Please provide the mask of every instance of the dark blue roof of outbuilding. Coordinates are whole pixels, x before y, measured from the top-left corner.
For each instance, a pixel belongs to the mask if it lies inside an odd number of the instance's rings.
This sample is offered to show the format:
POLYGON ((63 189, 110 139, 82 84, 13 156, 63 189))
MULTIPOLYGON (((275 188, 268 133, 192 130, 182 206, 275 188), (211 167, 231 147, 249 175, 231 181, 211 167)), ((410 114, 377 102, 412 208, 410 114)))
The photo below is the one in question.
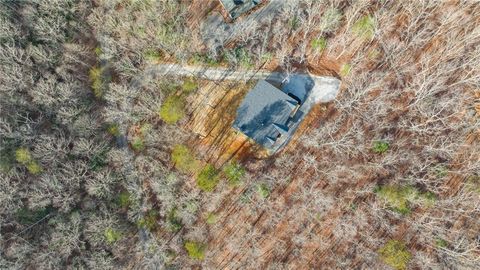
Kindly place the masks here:
POLYGON ((252 9, 256 6, 260 4, 266 0, 220 0, 224 7, 228 12, 230 16, 234 19, 238 17, 252 9))
POLYGON ((297 101, 269 83, 261 79, 257 84, 246 96, 237 111, 237 116, 233 126, 240 131, 260 144, 267 148, 272 146, 272 140, 276 139, 280 133, 282 127, 288 131, 287 123, 292 113, 296 106, 297 101))

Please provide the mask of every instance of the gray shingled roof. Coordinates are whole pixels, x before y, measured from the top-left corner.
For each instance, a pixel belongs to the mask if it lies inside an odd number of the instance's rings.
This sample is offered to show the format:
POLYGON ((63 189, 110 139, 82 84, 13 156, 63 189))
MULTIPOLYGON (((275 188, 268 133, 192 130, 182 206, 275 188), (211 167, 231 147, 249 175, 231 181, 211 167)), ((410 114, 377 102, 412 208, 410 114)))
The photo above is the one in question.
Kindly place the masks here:
POLYGON ((288 129, 287 124, 291 114, 295 108, 297 101, 269 83, 261 79, 257 84, 246 96, 237 111, 237 117, 232 127, 237 129, 263 146, 267 148, 271 147, 273 142, 278 136, 281 133, 288 129))
POLYGON ((234 19, 247 12, 252 9, 259 4, 266 0, 220 0, 220 1, 233 19, 234 19))

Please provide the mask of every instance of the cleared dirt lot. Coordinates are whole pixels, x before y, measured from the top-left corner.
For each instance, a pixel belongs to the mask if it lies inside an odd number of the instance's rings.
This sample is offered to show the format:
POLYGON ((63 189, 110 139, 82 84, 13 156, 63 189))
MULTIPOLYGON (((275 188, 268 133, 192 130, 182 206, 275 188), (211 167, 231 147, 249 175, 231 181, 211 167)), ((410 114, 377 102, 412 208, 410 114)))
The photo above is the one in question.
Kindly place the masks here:
POLYGON ((187 130, 191 131, 194 135, 190 140, 191 143, 201 157, 206 161, 219 167, 229 160, 233 158, 241 160, 245 155, 251 155, 255 148, 254 144, 244 135, 236 131, 231 127, 236 115, 236 110, 247 91, 249 90, 252 84, 248 83, 229 81, 216 82, 214 81, 202 81, 197 92, 188 98, 188 113, 189 119, 186 125, 187 130))

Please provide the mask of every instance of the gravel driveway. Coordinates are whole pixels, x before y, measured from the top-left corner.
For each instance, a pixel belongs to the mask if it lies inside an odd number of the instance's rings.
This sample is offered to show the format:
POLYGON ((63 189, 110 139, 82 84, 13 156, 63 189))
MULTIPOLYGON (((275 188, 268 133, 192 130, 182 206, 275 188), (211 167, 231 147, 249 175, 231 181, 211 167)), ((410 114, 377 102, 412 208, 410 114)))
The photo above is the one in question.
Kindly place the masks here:
MULTIPOLYGON (((259 71, 254 71, 250 70, 244 71, 234 70, 222 68, 210 68, 194 66, 185 66, 177 64, 161 64, 149 68, 146 72, 153 76, 156 74, 160 74, 165 75, 169 74, 177 76, 186 76, 199 77, 208 80, 220 81, 223 80, 245 80, 243 81, 265 79, 273 84, 279 85, 283 83, 287 80, 287 75, 279 72, 259 71)), ((304 104, 310 103, 314 104, 328 102, 334 100, 339 91, 340 82, 336 77, 318 76, 307 74, 291 74, 291 80, 304 80, 306 84, 308 81, 313 80, 313 88, 309 89, 309 94, 304 104)))

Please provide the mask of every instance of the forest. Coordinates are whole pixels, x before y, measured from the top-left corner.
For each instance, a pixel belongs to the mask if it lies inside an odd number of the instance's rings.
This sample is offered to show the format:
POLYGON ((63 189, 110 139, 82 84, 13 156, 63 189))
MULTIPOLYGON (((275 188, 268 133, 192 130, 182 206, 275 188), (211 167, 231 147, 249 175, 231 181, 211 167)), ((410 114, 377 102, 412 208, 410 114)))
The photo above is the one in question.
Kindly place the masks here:
POLYGON ((480 269, 480 3, 476 1, 312 0, 268 0, 236 19, 229 21, 219 0, 1 0, 0 5, 0 219, 0 269, 399 269, 480 269), (289 74, 301 71, 341 79, 341 89, 334 101, 315 105, 288 146, 274 155, 267 155, 259 146, 230 129, 237 107, 256 81, 250 78, 215 81, 163 68, 170 64, 206 69, 225 69, 237 72, 279 71, 289 74))

